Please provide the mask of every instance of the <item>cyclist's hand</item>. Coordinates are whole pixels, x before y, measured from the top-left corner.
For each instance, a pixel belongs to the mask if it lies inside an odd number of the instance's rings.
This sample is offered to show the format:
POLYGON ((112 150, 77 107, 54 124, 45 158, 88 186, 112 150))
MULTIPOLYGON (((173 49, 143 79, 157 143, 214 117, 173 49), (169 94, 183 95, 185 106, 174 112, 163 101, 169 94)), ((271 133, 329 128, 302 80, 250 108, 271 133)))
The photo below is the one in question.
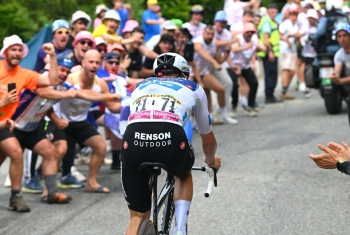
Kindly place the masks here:
POLYGON ((204 161, 208 166, 209 167, 214 168, 218 171, 220 169, 221 165, 221 158, 219 156, 215 155, 214 162, 207 162, 206 156, 205 158, 204 156, 204 161))
POLYGON ((55 122, 55 123, 59 129, 63 130, 64 129, 69 125, 69 122, 67 120, 63 119, 57 119, 55 122))
POLYGON ((13 90, 9 92, 4 96, 3 97, 1 101, 3 105, 4 106, 14 102, 18 101, 18 96, 15 88, 14 90, 13 90))

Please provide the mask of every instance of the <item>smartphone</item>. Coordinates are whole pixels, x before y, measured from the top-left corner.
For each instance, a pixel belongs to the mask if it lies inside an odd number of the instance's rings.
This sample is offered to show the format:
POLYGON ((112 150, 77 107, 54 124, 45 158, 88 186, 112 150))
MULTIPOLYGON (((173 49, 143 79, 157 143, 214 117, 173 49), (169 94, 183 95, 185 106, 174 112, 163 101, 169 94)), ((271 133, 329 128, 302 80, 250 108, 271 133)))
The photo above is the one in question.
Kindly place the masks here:
POLYGON ((185 43, 184 54, 184 58, 187 60, 185 61, 191 62, 193 61, 194 51, 194 46, 193 42, 189 41, 185 43))
POLYGON ((16 83, 9 83, 8 86, 8 92, 12 91, 12 90, 16 89, 16 83))

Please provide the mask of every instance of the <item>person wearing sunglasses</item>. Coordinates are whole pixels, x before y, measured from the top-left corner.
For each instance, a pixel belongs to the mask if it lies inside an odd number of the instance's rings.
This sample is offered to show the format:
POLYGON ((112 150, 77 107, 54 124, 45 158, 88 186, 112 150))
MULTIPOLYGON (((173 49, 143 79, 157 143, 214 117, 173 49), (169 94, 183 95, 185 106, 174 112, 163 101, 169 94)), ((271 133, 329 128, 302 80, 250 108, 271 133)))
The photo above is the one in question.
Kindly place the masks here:
MULTIPOLYGON (((69 25, 67 21, 62 19, 57 19, 59 20, 54 21, 52 25, 52 35, 53 37, 52 42, 54 46, 56 54, 59 54, 71 50, 66 47, 70 32, 69 25)), ((38 72, 42 72, 45 66, 49 61, 49 58, 42 48, 40 48, 38 52, 37 60, 36 65, 34 70, 38 72)))
POLYGON ((90 32, 86 31, 81 31, 76 35, 75 39, 72 44, 74 47, 72 57, 73 66, 75 66, 71 69, 71 73, 81 69, 81 64, 86 52, 91 49, 94 49, 96 45, 95 40, 90 32))
POLYGON ((101 56, 101 60, 103 60, 104 57, 107 52, 107 44, 105 40, 101 37, 96 37, 95 40, 96 45, 95 49, 99 52, 101 56))

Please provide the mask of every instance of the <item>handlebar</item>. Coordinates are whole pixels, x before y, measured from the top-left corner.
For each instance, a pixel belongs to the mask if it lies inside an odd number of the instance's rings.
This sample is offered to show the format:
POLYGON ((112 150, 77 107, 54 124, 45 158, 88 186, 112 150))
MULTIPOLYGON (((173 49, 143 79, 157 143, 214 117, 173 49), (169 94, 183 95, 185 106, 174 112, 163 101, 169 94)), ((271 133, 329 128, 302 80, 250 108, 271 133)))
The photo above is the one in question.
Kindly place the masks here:
POLYGON ((192 170, 197 170, 201 171, 206 172, 208 173, 209 179, 207 190, 204 196, 208 198, 211 194, 213 189, 213 186, 217 187, 217 174, 216 176, 217 170, 215 168, 205 167, 192 167, 192 170))

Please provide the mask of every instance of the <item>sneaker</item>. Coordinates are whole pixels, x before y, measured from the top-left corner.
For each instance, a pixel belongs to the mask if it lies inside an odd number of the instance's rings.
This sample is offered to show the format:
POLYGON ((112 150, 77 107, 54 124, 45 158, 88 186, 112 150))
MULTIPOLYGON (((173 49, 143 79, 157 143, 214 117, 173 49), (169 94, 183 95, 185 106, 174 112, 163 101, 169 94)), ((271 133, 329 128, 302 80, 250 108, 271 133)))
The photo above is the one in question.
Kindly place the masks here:
POLYGON ((74 165, 88 165, 90 161, 90 157, 88 157, 80 153, 78 153, 75 158, 74 163, 74 165))
POLYGON ((4 183, 4 187, 10 188, 11 186, 11 180, 9 174, 9 172, 6 176, 4 183))
POLYGON ((284 101, 273 96, 271 97, 266 97, 265 102, 265 104, 270 104, 283 102, 281 101, 284 101))
POLYGON ((260 110, 264 109, 264 105, 263 105, 259 103, 255 103, 253 107, 252 107, 255 112, 259 112, 260 110))
POLYGON ((40 184, 36 177, 32 177, 28 179, 27 179, 23 187, 22 188, 22 192, 25 193, 31 193, 33 194, 42 193, 43 189, 42 185, 40 185, 40 184))
POLYGON ((41 172, 41 168, 40 171, 38 168, 35 172, 35 178, 39 181, 43 180, 44 178, 41 172))
POLYGON ((110 165, 114 162, 112 160, 108 158, 104 158, 104 164, 106 165, 110 165))
POLYGON ((227 117, 223 117, 222 120, 224 124, 236 124, 239 122, 237 120, 228 116, 227 117))
POLYGON ((237 110, 238 109, 234 108, 230 110, 229 115, 229 116, 233 118, 237 116, 237 110))
POLYGON ((66 204, 68 203, 73 199, 67 195, 63 193, 57 192, 56 192, 52 194, 47 196, 47 203, 50 204, 66 204))
POLYGON ((81 182, 85 182, 86 180, 86 178, 83 174, 79 172, 75 166, 72 166, 71 169, 71 175, 77 179, 77 181, 81 182))
POLYGON ((284 100, 292 99, 296 98, 294 96, 288 93, 283 94, 282 92, 280 95, 280 98, 284 100))
POLYGON ((121 170, 121 166, 119 165, 111 165, 111 170, 114 171, 120 171, 121 170))
POLYGON ((58 188, 65 188, 63 189, 72 188, 83 188, 84 186, 85 185, 80 182, 73 176, 69 173, 66 176, 62 177, 58 185, 58 188))
POLYGON ((22 196, 18 194, 14 195, 16 196, 11 197, 9 201, 9 205, 8 210, 12 211, 21 212, 30 212, 30 209, 23 200, 22 196))
POLYGON ((223 124, 224 123, 220 116, 216 115, 213 115, 212 118, 212 124, 215 125, 223 124))
POLYGON ((106 151, 107 153, 112 151, 111 141, 109 140, 104 141, 106 142, 106 151))
POLYGON ((310 92, 308 91, 306 91, 304 92, 305 98, 310 98, 311 96, 310 92))
POLYGON ((244 107, 244 110, 245 114, 246 114, 251 117, 256 117, 258 115, 257 112, 256 112, 250 107, 244 107))

